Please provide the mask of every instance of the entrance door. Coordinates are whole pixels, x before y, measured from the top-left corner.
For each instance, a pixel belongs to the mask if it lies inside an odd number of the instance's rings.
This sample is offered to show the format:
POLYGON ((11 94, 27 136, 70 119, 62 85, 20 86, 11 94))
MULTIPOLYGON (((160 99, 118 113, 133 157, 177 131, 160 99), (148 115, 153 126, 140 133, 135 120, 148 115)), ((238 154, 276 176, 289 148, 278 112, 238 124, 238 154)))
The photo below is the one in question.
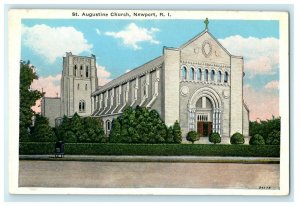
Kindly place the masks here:
POLYGON ((198 121, 197 124, 197 132, 199 136, 205 136, 205 137, 209 136, 212 132, 212 122, 208 122, 198 121))

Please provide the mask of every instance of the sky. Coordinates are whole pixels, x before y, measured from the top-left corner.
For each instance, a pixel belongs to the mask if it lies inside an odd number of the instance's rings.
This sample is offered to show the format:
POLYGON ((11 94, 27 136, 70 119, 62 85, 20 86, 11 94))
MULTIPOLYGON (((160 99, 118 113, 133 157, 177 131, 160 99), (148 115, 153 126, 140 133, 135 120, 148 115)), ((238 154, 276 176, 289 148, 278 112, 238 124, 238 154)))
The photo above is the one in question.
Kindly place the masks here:
MULTIPOLYGON (((48 97, 60 96, 60 82, 62 67, 62 57, 69 51, 76 55, 96 55, 97 61, 97 72, 99 80, 99 85, 103 85, 113 79, 161 55, 164 47, 179 47, 204 30, 205 26, 202 20, 108 20, 72 19, 22 19, 21 59, 25 61, 30 60, 31 64, 35 66, 39 79, 33 82, 32 88, 45 91, 48 97)), ((250 121, 258 120, 271 119, 272 115, 279 116, 279 21, 221 20, 209 20, 209 31, 232 55, 244 56, 244 99, 250 110, 250 121)), ((34 109, 39 112, 38 104, 34 109)))

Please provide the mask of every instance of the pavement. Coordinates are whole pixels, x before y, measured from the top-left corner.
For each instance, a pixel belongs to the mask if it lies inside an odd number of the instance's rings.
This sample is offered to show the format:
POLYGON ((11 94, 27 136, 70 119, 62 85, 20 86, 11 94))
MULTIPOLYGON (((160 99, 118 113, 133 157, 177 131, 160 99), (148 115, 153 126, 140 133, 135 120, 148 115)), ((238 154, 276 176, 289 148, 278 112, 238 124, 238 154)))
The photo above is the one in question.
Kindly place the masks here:
POLYGON ((280 164, 280 157, 237 157, 229 156, 231 157, 201 156, 129 156, 121 155, 123 156, 95 155, 64 155, 64 157, 56 157, 53 155, 20 155, 18 160, 28 160, 51 161, 83 161, 106 162, 172 162, 195 163, 241 163, 258 164, 280 164))

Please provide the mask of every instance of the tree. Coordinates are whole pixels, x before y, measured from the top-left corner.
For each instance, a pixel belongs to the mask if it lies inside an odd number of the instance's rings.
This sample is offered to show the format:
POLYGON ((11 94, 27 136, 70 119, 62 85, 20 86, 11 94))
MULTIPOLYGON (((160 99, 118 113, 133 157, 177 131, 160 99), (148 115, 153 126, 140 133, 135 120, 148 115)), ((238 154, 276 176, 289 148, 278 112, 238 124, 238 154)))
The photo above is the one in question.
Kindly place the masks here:
POLYGON ((170 126, 167 131, 167 135, 166 140, 167 143, 173 143, 174 142, 174 138, 173 127, 170 126))
POLYGON ((109 141, 112 142, 120 142, 121 140, 121 129, 120 118, 115 118, 117 119, 113 119, 112 124, 112 128, 109 135, 109 141))
POLYGON ((209 142, 216 144, 217 143, 221 143, 221 137, 219 133, 213 132, 215 133, 211 133, 209 137, 209 142))
POLYGON ((251 138, 249 142, 250 145, 263 145, 265 144, 265 140, 264 139, 260 134, 256 134, 252 137, 251 138))
POLYGON ((244 137, 241 133, 237 132, 233 134, 230 139, 230 143, 233 144, 244 144, 245 140, 244 141, 244 137))
POLYGON ((19 137, 21 142, 24 139, 28 139, 30 135, 29 130, 29 129, 32 124, 32 118, 35 114, 35 113, 31 108, 35 105, 37 100, 41 98, 45 94, 43 93, 42 93, 37 90, 33 90, 31 89, 31 85, 33 81, 38 79, 38 77, 34 70, 34 67, 30 65, 30 61, 26 62, 22 61, 20 63, 20 106, 19 113, 20 111, 19 128, 20 133, 19 137))
POLYGON ((270 145, 280 145, 280 132, 275 130, 270 133, 269 134, 267 137, 266 139, 265 137, 265 144, 270 145))
POLYGON ((55 142, 57 141, 56 136, 53 130, 49 125, 49 121, 47 118, 40 115, 36 115, 35 118, 35 122, 34 126, 32 130, 32 134, 30 140, 36 142, 55 142))
POLYGON ((199 140, 200 138, 197 133, 196 131, 189 131, 186 138, 188 141, 192 142, 193 145, 194 143, 194 142, 199 140))
POLYGON ((267 139, 269 134, 275 130, 276 131, 280 131, 280 127, 281 123, 280 117, 274 117, 273 115, 272 119, 266 120, 261 120, 260 122, 256 121, 250 122, 249 133, 249 135, 253 137, 253 136, 257 134, 261 135, 264 139, 267 139))
POLYGON ((176 120, 173 127, 174 141, 174 142, 179 143, 181 143, 182 139, 181 127, 180 126, 179 122, 176 120))

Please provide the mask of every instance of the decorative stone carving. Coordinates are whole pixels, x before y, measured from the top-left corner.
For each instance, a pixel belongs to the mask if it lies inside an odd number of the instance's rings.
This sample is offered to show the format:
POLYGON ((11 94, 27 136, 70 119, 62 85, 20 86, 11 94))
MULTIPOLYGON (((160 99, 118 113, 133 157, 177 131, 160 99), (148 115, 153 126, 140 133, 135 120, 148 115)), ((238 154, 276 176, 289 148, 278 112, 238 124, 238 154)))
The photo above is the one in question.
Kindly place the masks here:
POLYGON ((230 95, 228 90, 223 90, 223 92, 222 93, 224 98, 229 98, 230 95))
POLYGON ((180 89, 181 92, 182 97, 183 96, 187 96, 189 93, 189 88, 186 86, 181 87, 181 91, 180 89))
POLYGON ((209 57, 211 55, 212 51, 212 47, 210 42, 206 40, 206 41, 203 42, 202 47, 202 52, 205 57, 209 57))

